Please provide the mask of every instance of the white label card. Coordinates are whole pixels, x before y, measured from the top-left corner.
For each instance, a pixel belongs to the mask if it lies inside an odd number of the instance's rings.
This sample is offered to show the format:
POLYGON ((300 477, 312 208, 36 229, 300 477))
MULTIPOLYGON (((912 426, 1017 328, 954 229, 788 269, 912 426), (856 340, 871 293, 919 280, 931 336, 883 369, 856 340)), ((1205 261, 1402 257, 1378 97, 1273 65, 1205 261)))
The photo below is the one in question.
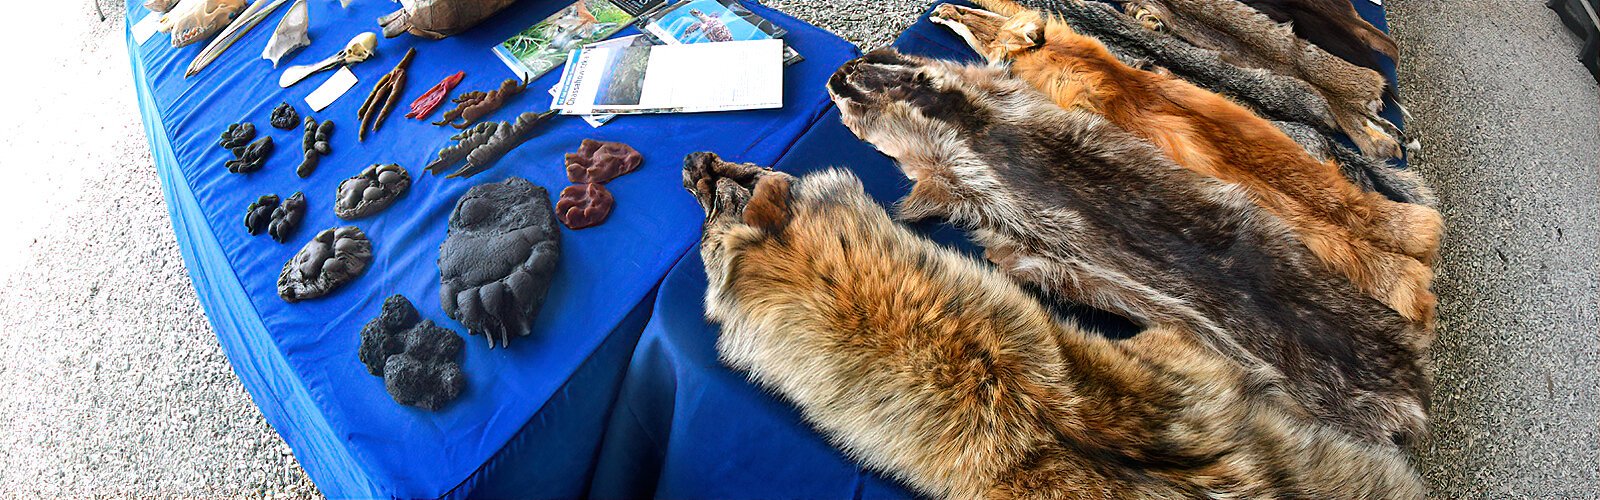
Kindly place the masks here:
POLYGON ((154 12, 150 12, 142 19, 130 28, 136 45, 142 45, 151 38, 158 31, 159 25, 160 14, 154 12))
POLYGON ((346 93, 358 82, 358 78, 346 67, 341 67, 336 73, 305 98, 305 102, 315 111, 319 112, 346 93))

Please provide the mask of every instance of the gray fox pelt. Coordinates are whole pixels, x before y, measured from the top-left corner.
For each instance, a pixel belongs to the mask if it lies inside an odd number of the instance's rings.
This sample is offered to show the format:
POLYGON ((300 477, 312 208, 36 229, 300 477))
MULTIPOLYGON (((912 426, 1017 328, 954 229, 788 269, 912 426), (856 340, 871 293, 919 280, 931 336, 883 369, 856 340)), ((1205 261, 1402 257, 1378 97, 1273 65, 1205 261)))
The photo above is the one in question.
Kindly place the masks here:
MULTIPOLYGON (((1242 67, 1224 60, 1218 52, 1194 46, 1169 34, 1147 30, 1138 22, 1118 12, 1111 5, 1097 1, 1073 0, 1022 0, 1018 2, 983 1, 985 7, 1005 14, 1021 7, 1037 9, 1048 15, 1057 16, 1079 33, 1096 38, 1115 54, 1131 65, 1168 71, 1203 88, 1231 97, 1265 117, 1313 126, 1326 133, 1345 131, 1334 117, 1337 112, 1315 87, 1300 79, 1253 67, 1242 67)), ((1400 134, 1394 130, 1388 130, 1388 134, 1400 134)))
POLYGON ((1373 157, 1401 157, 1404 153, 1401 144, 1404 138, 1398 128, 1377 114, 1382 107, 1387 80, 1376 71, 1347 62, 1296 36, 1290 26, 1277 23, 1267 16, 1236 0, 1122 0, 1125 10, 1147 28, 1170 33, 1198 47, 1217 51, 1223 60, 1240 66, 1258 68, 1297 78, 1310 84, 1332 105, 1334 120, 1363 152, 1373 157))
POLYGON ((940 216, 970 230, 989 258, 1014 278, 1066 299, 1120 314, 1140 325, 1185 330, 1250 373, 1263 394, 1282 394, 1314 419, 1375 442, 1405 442, 1424 431, 1430 382, 1422 366, 1433 331, 1410 321, 1323 266, 1282 220, 1253 203, 1245 189, 1179 167, 1153 146, 1089 112, 1066 110, 1002 68, 963 65, 876 51, 844 65, 828 83, 847 128, 895 160, 915 185, 899 206, 900 216, 912 220, 940 216))
MULTIPOLYGON (((1013 281, 980 263, 917 236, 895 222, 864 193, 860 181, 845 171, 831 170, 796 178, 752 165, 727 163, 711 153, 694 153, 685 160, 684 183, 707 213, 701 250, 707 276, 706 315, 721 326, 716 346, 723 362, 796 405, 806 421, 854 459, 935 498, 1422 498, 1423 488, 1403 453, 1391 443, 1362 439, 1301 415, 1296 407, 1252 390, 1252 373, 1218 355, 1180 324, 1153 326, 1127 341, 1113 341, 1057 318, 1013 281)), ((1058 110, 1048 121, 1075 121, 1074 129, 1044 131, 1046 135, 1103 134, 1099 120, 1066 117, 1058 110)), ((939 95, 912 95, 903 106, 941 105, 939 95)), ((904 73, 858 73, 859 81, 903 77, 904 73)), ((1080 192, 1100 189, 1095 184, 1081 184, 1080 192)))

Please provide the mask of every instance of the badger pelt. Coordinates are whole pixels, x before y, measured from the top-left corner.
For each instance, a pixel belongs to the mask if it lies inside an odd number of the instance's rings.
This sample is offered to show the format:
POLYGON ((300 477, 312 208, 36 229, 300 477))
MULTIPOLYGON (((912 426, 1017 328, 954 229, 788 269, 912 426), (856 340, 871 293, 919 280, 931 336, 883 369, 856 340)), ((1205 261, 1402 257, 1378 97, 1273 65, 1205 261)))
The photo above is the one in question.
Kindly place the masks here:
POLYGON ((684 183, 707 212, 701 251, 709 284, 705 300, 708 319, 721 325, 716 347, 723 362, 796 405, 806 421, 854 459, 935 498, 1422 498, 1423 488, 1398 447, 1359 439, 1297 416, 1289 406, 1249 395, 1246 374, 1178 330, 1156 326, 1127 341, 1113 341, 1056 318, 1013 282, 988 267, 917 236, 897 224, 864 193, 860 181, 843 170, 828 170, 798 179, 753 165, 725 163, 711 153, 694 153, 685 160, 684 183))
POLYGON ((1313 158, 1304 148, 1272 124, 1226 98, 1170 76, 1139 70, 1123 64, 1096 40, 1076 33, 1064 22, 1049 20, 1028 9, 1007 15, 947 4, 936 9, 930 19, 952 28, 989 62, 1009 65, 1010 70, 1062 106, 1100 114, 1116 126, 1152 142, 1178 164, 1202 174, 1240 185, 1256 202, 1285 220, 1317 257, 1365 291, 1417 323, 1432 323, 1435 300, 1429 289, 1433 273, 1425 263, 1436 253, 1442 231, 1442 219, 1436 211, 1422 206, 1391 201, 1379 193, 1364 191, 1345 178, 1338 165, 1313 158))
POLYGON ((1310 84, 1330 103, 1336 123, 1365 154, 1379 158, 1403 156, 1403 136, 1398 128, 1376 113, 1383 107, 1383 95, 1388 81, 1376 71, 1349 63, 1297 37, 1289 26, 1276 23, 1265 15, 1235 0, 1121 0, 1124 9, 1149 29, 1167 32, 1196 46, 1218 52, 1222 59, 1236 65, 1262 69, 1297 78, 1310 84))
POLYGON ((1280 219, 1253 203, 1244 189, 1177 166, 1147 142, 1088 112, 1063 109, 1005 69, 922 59, 882 49, 845 64, 827 84, 847 128, 895 160, 915 185, 898 209, 907 221, 940 216, 968 229, 992 261, 1017 280, 1066 299, 1125 316, 1138 325, 1195 332, 1198 340, 1251 374, 1253 393, 1270 400, 1283 393, 1309 416, 1372 442, 1407 441, 1424 430, 1430 382, 1423 368, 1432 330, 1410 321, 1325 268, 1280 219))
MULTIPOLYGON (((1383 54, 1398 62, 1399 49, 1396 43, 1385 33, 1363 19, 1349 0, 1238 0, 1279 23, 1289 25, 1296 36, 1349 63, 1381 72, 1375 52, 1383 54)), ((1386 92, 1393 97, 1393 84, 1386 87, 1386 92)))

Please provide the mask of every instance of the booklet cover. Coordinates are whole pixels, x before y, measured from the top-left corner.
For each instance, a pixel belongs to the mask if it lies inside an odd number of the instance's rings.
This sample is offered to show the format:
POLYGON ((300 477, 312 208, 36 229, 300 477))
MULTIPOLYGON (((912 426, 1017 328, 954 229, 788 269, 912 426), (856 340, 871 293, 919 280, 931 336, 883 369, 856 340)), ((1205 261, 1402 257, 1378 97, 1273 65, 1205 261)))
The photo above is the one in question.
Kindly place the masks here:
MULTIPOLYGON (((584 49, 600 47, 621 47, 650 45, 651 41, 642 35, 634 35, 592 43, 584 46, 584 49)), ((569 55, 558 83, 549 89, 549 94, 554 98, 559 99, 561 90, 565 87, 567 75, 571 73, 567 70, 575 60, 579 59, 578 55, 582 49, 574 51, 569 55)), ((613 119, 616 115, 611 114, 580 115, 591 127, 598 128, 613 119)))
POLYGON ((563 85, 551 107, 565 114, 633 114, 718 111, 782 107, 783 67, 783 44, 780 39, 717 43, 585 48, 579 51, 567 67, 563 85))
POLYGON ((626 27, 638 17, 664 5, 667 0, 578 0, 571 5, 515 35, 494 47, 493 52, 525 81, 532 80, 563 64, 571 51, 589 43, 606 38, 626 27))
MULTIPOLYGON (((736 0, 682 0, 669 6, 644 15, 640 18, 641 30, 645 35, 660 44, 688 44, 771 39, 780 38, 787 34, 786 30, 751 12, 736 0)), ((792 64, 804 59, 796 52, 785 45, 785 64, 792 64)))

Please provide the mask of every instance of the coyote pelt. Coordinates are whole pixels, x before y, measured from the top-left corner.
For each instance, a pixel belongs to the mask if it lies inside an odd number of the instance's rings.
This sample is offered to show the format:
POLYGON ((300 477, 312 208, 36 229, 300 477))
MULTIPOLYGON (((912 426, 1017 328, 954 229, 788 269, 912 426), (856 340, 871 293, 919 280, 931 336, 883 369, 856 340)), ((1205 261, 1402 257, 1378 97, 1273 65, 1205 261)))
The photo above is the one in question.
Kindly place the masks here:
POLYGON ((1284 406, 1247 395, 1244 373, 1173 329, 1153 328, 1128 341, 1115 342, 1057 319, 1015 283, 981 264, 917 236, 897 224, 863 192, 861 182, 845 171, 831 170, 796 178, 747 164, 728 164, 710 153, 694 153, 685 160, 684 183, 707 212, 701 248, 709 284, 705 295, 707 318, 722 325, 716 346, 723 362, 796 405, 806 421, 854 459, 933 498, 1421 498, 1423 489, 1403 454, 1393 445, 1360 440, 1292 415, 1284 406))
POLYGON ((1148 28, 1170 33, 1199 47, 1217 51, 1224 60, 1241 66, 1258 68, 1297 78, 1311 84, 1332 105, 1335 121, 1363 152, 1373 157, 1401 157, 1404 153, 1399 129, 1376 113, 1382 108, 1386 79, 1376 71, 1349 63, 1297 37, 1290 26, 1277 23, 1267 16, 1235 0, 1122 0, 1124 9, 1148 28))
POLYGON ((1374 52, 1380 52, 1397 62, 1399 58, 1399 48, 1390 36, 1362 18, 1349 0, 1240 0, 1245 4, 1269 17, 1275 22, 1288 24, 1297 36, 1350 63, 1375 70, 1381 69, 1374 52))
POLYGON ((1270 122, 1223 97, 1173 77, 1132 68, 1119 61, 1099 41, 1076 33, 1066 23, 1020 8, 1007 0, 987 1, 1014 12, 1005 14, 947 4, 935 9, 931 19, 954 30, 991 63, 1008 64, 1011 71, 1064 107, 1098 113, 1120 128, 1151 141, 1177 163, 1196 172, 1242 186, 1261 205, 1285 220, 1312 252, 1359 287, 1419 324, 1432 324, 1435 298, 1429 289, 1433 273, 1426 264, 1436 252, 1442 234, 1442 219, 1434 209, 1390 200, 1378 193, 1364 191, 1346 179, 1338 164, 1319 160, 1270 122))
POLYGON ((1347 280, 1323 267, 1281 220, 1256 205, 1240 187, 1181 168, 1148 143, 1089 112, 1064 109, 1001 68, 958 64, 906 56, 884 49, 847 63, 830 79, 829 87, 847 128, 895 160, 915 185, 900 205, 900 216, 909 220, 940 216, 968 229, 990 259, 1015 278, 1064 298, 1122 315, 1140 325, 1193 331, 1201 342, 1246 369, 1267 396, 1282 391, 1314 418, 1373 441, 1407 441, 1424 430, 1429 381, 1422 365, 1433 333, 1357 290, 1347 280))

